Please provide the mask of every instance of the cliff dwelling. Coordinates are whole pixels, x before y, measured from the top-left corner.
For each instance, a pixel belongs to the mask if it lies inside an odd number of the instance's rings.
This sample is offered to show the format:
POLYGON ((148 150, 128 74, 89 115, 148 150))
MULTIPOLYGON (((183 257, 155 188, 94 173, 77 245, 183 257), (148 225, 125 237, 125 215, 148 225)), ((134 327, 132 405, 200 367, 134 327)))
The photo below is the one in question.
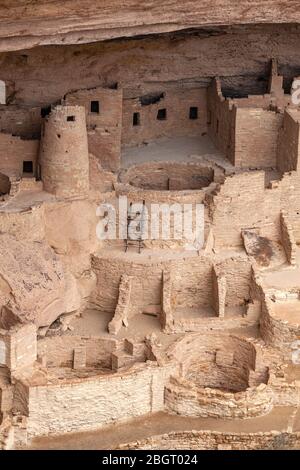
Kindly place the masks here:
POLYGON ((41 0, 34 5, 23 0, 0 7, 0 449, 168 449, 213 450, 300 449, 300 104, 298 100, 300 83, 300 14, 293 2, 266 0, 253 7, 246 1, 223 1, 214 9, 211 1, 154 1, 145 6, 134 0, 84 3, 41 0))

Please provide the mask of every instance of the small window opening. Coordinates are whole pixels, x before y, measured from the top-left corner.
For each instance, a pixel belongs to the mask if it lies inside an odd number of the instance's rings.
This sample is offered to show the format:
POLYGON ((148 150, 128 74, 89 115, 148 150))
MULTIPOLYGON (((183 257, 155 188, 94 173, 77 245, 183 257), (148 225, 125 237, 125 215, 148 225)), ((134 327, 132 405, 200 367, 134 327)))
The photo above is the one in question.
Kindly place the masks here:
POLYGON ((157 119, 160 120, 166 120, 167 118, 167 112, 166 108, 161 108, 163 109, 159 109, 157 115, 157 119))
POLYGON ((134 112, 133 115, 133 126, 139 126, 140 124, 140 113, 138 112, 134 112))
POLYGON ((23 161, 23 173, 33 173, 33 162, 31 161, 23 161))
POLYGON ((75 116, 74 115, 72 116, 67 116, 67 121, 70 122, 74 122, 75 120, 75 116))
POLYGON ((216 133, 220 132, 219 131, 219 121, 217 118, 216 125, 216 133))
POLYGON ((91 113, 94 113, 99 114, 100 110, 99 101, 91 101, 91 105, 90 107, 91 113))
POLYGON ((189 119, 194 120, 198 119, 198 107, 190 107, 189 114, 189 119))

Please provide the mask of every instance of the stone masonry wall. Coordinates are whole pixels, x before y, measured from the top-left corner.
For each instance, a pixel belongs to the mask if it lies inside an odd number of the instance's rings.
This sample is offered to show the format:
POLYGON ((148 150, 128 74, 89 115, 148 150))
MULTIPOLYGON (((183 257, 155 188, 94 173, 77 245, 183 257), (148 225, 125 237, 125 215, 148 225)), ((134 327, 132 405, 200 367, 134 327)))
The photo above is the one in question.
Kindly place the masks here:
POLYGON ((106 367, 111 367, 111 353, 115 351, 117 346, 117 340, 110 338, 103 338, 94 336, 63 335, 65 336, 60 336, 46 337, 38 340, 37 347, 37 353, 40 358, 43 357, 46 362, 47 367, 71 367, 73 363, 74 349, 83 346, 86 350, 86 361, 87 367, 95 366, 106 367))
POLYGON ((4 172, 13 173, 20 176, 23 174, 23 161, 31 161, 33 165, 33 172, 37 171, 36 170, 36 165, 38 154, 39 144, 39 140, 24 140, 19 137, 14 136, 9 134, 0 133, 0 170, 4 172))
MULTIPOLYGON (((170 371, 164 368, 150 365, 146 367, 136 366, 135 372, 131 369, 129 373, 116 373, 106 376, 101 376, 64 384, 56 384, 41 386, 25 387, 22 392, 24 399, 27 403, 29 416, 27 422, 29 438, 40 435, 45 435, 88 430, 92 430, 117 421, 123 421, 149 413, 162 410, 164 405, 164 386, 170 371)), ((26 406, 22 411, 26 411, 26 406)))
POLYGON ((121 89, 110 89, 97 87, 85 90, 81 90, 67 94, 64 101, 68 105, 75 105, 84 106, 86 111, 86 119, 88 135, 88 142, 89 152, 97 158, 103 168, 112 171, 118 170, 120 166, 121 149, 121 145, 123 93, 121 89), (92 102, 98 103, 98 112, 92 110, 92 102))
POLYGON ((162 137, 195 136, 201 136, 201 133, 206 132, 207 126, 207 118, 206 114, 207 102, 206 89, 202 88, 177 88, 173 90, 161 91, 137 98, 133 99, 124 99, 123 104, 123 120, 122 143, 124 145, 133 146, 162 137), (190 108, 197 108, 197 116, 193 119, 190 118, 190 108), (165 110, 166 114, 164 119, 158 119, 158 114, 159 110, 165 110), (136 125, 134 125, 134 113, 139 113, 135 115, 136 125))
POLYGON ((283 119, 282 114, 257 108, 238 108, 236 110, 235 120, 235 148, 233 165, 240 167, 261 168, 276 167, 277 159, 277 143, 278 133, 283 119))
POLYGON ((242 419, 260 416, 269 413, 273 406, 273 394, 270 388, 263 384, 245 391, 237 393, 224 392, 220 390, 199 387, 191 382, 180 379, 172 379, 166 388, 165 395, 166 406, 169 412, 184 416, 199 417, 209 417, 225 419, 242 419))
POLYGON ((278 170, 282 172, 286 172, 299 169, 299 150, 300 142, 299 138, 300 128, 298 120, 299 119, 299 115, 298 111, 294 110, 285 110, 283 118, 283 123, 279 133, 278 140, 277 163, 278 170))

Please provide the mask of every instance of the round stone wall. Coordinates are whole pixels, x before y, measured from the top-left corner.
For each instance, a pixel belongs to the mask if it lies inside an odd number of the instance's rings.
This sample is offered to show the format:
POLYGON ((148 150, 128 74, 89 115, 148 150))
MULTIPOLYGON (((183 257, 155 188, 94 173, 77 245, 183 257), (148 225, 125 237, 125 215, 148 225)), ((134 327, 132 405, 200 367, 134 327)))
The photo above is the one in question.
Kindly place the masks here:
POLYGON ((85 108, 78 106, 57 106, 51 113, 45 121, 41 142, 40 151, 41 176, 45 190, 59 197, 67 198, 85 196, 89 189, 89 163, 87 133, 86 129, 85 108))
POLYGON ((207 166, 192 163, 162 162, 147 162, 147 163, 136 165, 131 167, 127 170, 120 174, 120 182, 145 190, 170 191, 197 190, 208 187, 214 179, 214 170, 207 166))

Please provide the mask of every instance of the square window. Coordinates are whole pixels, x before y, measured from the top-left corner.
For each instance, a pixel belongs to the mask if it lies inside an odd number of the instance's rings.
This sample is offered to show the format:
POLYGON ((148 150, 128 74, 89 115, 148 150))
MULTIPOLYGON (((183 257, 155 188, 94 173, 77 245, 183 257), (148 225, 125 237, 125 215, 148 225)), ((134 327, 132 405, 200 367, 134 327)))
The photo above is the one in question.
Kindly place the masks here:
POLYGON ((91 113, 94 113, 99 114, 100 110, 100 108, 99 101, 91 101, 90 108, 91 113))
POLYGON ((139 126, 140 124, 140 113, 138 112, 134 112, 133 115, 133 126, 139 126))
POLYGON ((75 116, 67 116, 67 121, 70 122, 74 122, 75 120, 75 116))
POLYGON ((31 161, 23 161, 23 173, 33 173, 33 162, 31 161))
POLYGON ((157 120, 166 120, 167 118, 167 112, 166 108, 161 108, 163 109, 159 109, 157 113, 157 120))
POLYGON ((198 107, 190 107, 189 112, 189 118, 190 120, 194 120, 198 119, 198 107))

